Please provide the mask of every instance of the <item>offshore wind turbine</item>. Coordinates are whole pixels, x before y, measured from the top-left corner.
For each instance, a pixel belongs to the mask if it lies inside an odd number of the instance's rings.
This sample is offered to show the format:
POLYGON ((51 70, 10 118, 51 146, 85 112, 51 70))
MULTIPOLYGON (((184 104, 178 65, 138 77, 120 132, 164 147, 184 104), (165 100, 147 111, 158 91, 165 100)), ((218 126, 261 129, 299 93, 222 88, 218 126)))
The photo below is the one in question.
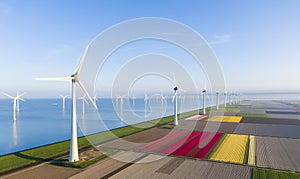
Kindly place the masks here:
POLYGON ((65 111, 65 99, 69 96, 67 95, 60 95, 60 96, 62 99, 62 110, 65 111))
MULTIPOLYGON (((17 108, 16 106, 16 111, 19 112, 20 111, 19 102, 19 98, 16 102, 17 108)), ((17 90, 17 95, 18 97, 19 93, 17 90)), ((23 95, 25 94, 24 92, 23 95)), ((23 101, 24 101, 24 100, 23 99, 23 101)))
POLYGON ((93 98, 94 103, 97 104, 97 95, 96 92, 93 98))
POLYGON ((136 98, 133 94, 132 99, 132 105, 135 106, 135 102, 136 98))
POLYGON ((78 84, 83 91, 96 109, 97 109, 97 105, 96 105, 88 92, 80 80, 80 74, 81 70, 88 48, 89 47, 87 47, 82 57, 81 58, 80 63, 75 71, 76 72, 69 77, 49 78, 36 78, 36 80, 41 80, 60 81, 69 81, 71 82, 72 90, 72 114, 71 131, 70 150, 69 162, 75 162, 79 160, 78 150, 77 133, 77 118, 76 109, 77 111, 76 104, 76 84, 78 84))
POLYGON ((24 101, 24 99, 20 98, 26 93, 23 93, 19 95, 17 91, 17 95, 18 96, 14 97, 8 94, 4 93, 3 94, 8 97, 12 99, 13 101, 13 120, 16 121, 16 112, 19 111, 17 103, 18 104, 19 102, 17 101, 21 100, 24 101))
POLYGON ((116 96, 115 99, 116 106, 118 106, 119 96, 116 96))
POLYGON ((120 109, 121 121, 123 121, 123 104, 124 104, 123 100, 125 96, 124 94, 123 96, 119 96, 120 102, 120 109))
POLYGON ((85 113, 85 103, 89 104, 88 103, 88 101, 86 99, 86 95, 85 94, 80 98, 78 98, 82 100, 82 115, 86 114, 85 113))
POLYGON ((147 107, 148 99, 149 99, 147 95, 148 94, 145 94, 144 99, 144 108, 145 116, 147 111, 147 107))

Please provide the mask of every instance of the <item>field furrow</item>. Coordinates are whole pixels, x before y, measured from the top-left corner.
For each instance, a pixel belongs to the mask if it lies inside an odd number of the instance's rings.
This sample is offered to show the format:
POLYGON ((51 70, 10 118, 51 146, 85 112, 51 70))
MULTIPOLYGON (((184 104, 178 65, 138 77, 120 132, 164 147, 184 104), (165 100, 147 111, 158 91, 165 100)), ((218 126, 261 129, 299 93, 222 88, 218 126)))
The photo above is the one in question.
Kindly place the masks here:
POLYGON ((275 138, 269 137, 257 137, 257 166, 270 168, 300 172, 300 149, 299 151, 300 145, 300 139, 275 138))

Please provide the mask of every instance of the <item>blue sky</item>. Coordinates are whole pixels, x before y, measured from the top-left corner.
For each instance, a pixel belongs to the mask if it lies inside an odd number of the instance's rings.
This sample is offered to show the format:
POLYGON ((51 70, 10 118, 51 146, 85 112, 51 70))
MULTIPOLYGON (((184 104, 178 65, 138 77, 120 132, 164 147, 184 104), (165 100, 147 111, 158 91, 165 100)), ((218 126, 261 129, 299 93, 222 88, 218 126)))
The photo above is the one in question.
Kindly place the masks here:
POLYGON ((70 89, 70 85, 62 82, 52 83, 38 82, 33 79, 37 77, 43 77, 68 76, 72 74, 77 65, 86 45, 101 32, 117 23, 135 18, 148 17, 156 17, 169 18, 185 24, 197 31, 208 42, 218 58, 225 78, 227 89, 240 91, 251 90, 300 90, 299 76, 300 58, 300 1, 294 0, 280 1, 262 0, 246 1, 242 0, 216 1, 204 1, 200 0, 188 1, 174 1, 170 0, 158 1, 133 0, 121 1, 113 0, 109 1, 99 0, 81 1, 77 0, 71 1, 46 0, 42 1, 30 0, 25 1, 7 0, 0 0, 0 74, 2 78, 0 82, 0 92, 27 91, 29 97, 40 96, 46 91, 52 94, 64 93, 70 89))

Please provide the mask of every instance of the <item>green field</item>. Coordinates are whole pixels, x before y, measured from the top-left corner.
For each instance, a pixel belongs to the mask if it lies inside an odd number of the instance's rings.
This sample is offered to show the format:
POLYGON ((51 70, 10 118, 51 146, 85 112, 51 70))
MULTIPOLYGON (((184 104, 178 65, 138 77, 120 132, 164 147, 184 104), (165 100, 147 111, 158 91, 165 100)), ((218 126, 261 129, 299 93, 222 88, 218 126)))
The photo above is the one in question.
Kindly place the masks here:
POLYGON ((253 179, 299 179, 300 177, 300 173, 287 172, 283 171, 274 170, 258 168, 253 168, 253 179))

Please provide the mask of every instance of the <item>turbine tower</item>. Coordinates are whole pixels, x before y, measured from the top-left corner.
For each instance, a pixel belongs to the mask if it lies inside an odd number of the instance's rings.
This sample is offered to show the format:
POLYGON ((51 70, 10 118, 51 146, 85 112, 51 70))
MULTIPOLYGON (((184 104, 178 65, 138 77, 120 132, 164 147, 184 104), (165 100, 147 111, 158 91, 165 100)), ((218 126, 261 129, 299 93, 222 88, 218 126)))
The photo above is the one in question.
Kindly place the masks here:
POLYGON ((174 125, 178 125, 178 121, 177 116, 178 118, 177 113, 177 93, 178 87, 176 86, 174 88, 173 87, 174 93, 172 101, 174 104, 174 125))
POLYGON ((217 90, 216 95, 216 110, 219 110, 219 92, 217 90))
POLYGON ((93 98, 95 104, 97 104, 97 95, 96 92, 93 98))
POLYGON ((88 101, 86 99, 86 95, 85 94, 80 98, 78 98, 82 100, 82 115, 86 114, 85 113, 85 103, 89 104, 88 103, 88 101))
POLYGON ((19 104, 18 106, 19 100, 25 101, 23 100, 25 99, 20 98, 26 93, 23 93, 19 95, 17 91, 17 95, 18 96, 14 97, 8 94, 4 93, 3 94, 13 100, 13 120, 16 121, 16 112, 19 111, 19 104))
POLYGON ((227 92, 224 92, 224 108, 226 108, 226 102, 227 98, 226 100, 227 94, 227 92))
POLYGON ((136 98, 133 94, 132 99, 132 105, 135 106, 135 102, 136 98))
POLYGON ((229 103, 230 107, 232 104, 231 97, 232 93, 229 93, 229 103))
POLYGON ((178 103, 177 96, 177 91, 179 90, 183 92, 186 92, 185 88, 184 90, 181 86, 179 86, 175 77, 175 75, 173 72, 173 79, 172 83, 176 86, 173 88, 174 92, 174 93, 172 101, 174 104, 174 125, 178 125, 178 114, 177 116, 178 111, 177 108, 178 106, 177 101, 178 103))
POLYGON ((49 78, 36 78, 36 80, 43 80, 62 81, 69 81, 71 82, 72 90, 72 114, 71 131, 70 150, 69 162, 75 162, 79 160, 78 151, 77 132, 77 123, 76 104, 76 84, 78 84, 95 108, 96 109, 97 109, 97 105, 96 105, 88 92, 80 80, 80 74, 79 76, 88 48, 89 47, 87 47, 82 57, 81 58, 80 63, 77 68, 74 74, 69 77, 49 78))
POLYGON ((147 94, 145 94, 144 99, 144 108, 145 114, 146 116, 147 106, 148 98, 147 94))
POLYGON ((65 111, 65 99, 69 96, 67 95, 60 95, 60 96, 62 99, 62 110, 65 111))
POLYGON ((204 90, 202 91, 203 99, 203 113, 201 114, 206 115, 206 103, 205 105, 206 101, 206 90, 204 90))
POLYGON ((119 96, 120 102, 120 113, 121 117, 120 115, 121 121, 125 121, 123 119, 123 108, 124 104, 123 106, 124 102, 124 100, 123 102, 125 95, 121 95, 123 96, 119 96))

